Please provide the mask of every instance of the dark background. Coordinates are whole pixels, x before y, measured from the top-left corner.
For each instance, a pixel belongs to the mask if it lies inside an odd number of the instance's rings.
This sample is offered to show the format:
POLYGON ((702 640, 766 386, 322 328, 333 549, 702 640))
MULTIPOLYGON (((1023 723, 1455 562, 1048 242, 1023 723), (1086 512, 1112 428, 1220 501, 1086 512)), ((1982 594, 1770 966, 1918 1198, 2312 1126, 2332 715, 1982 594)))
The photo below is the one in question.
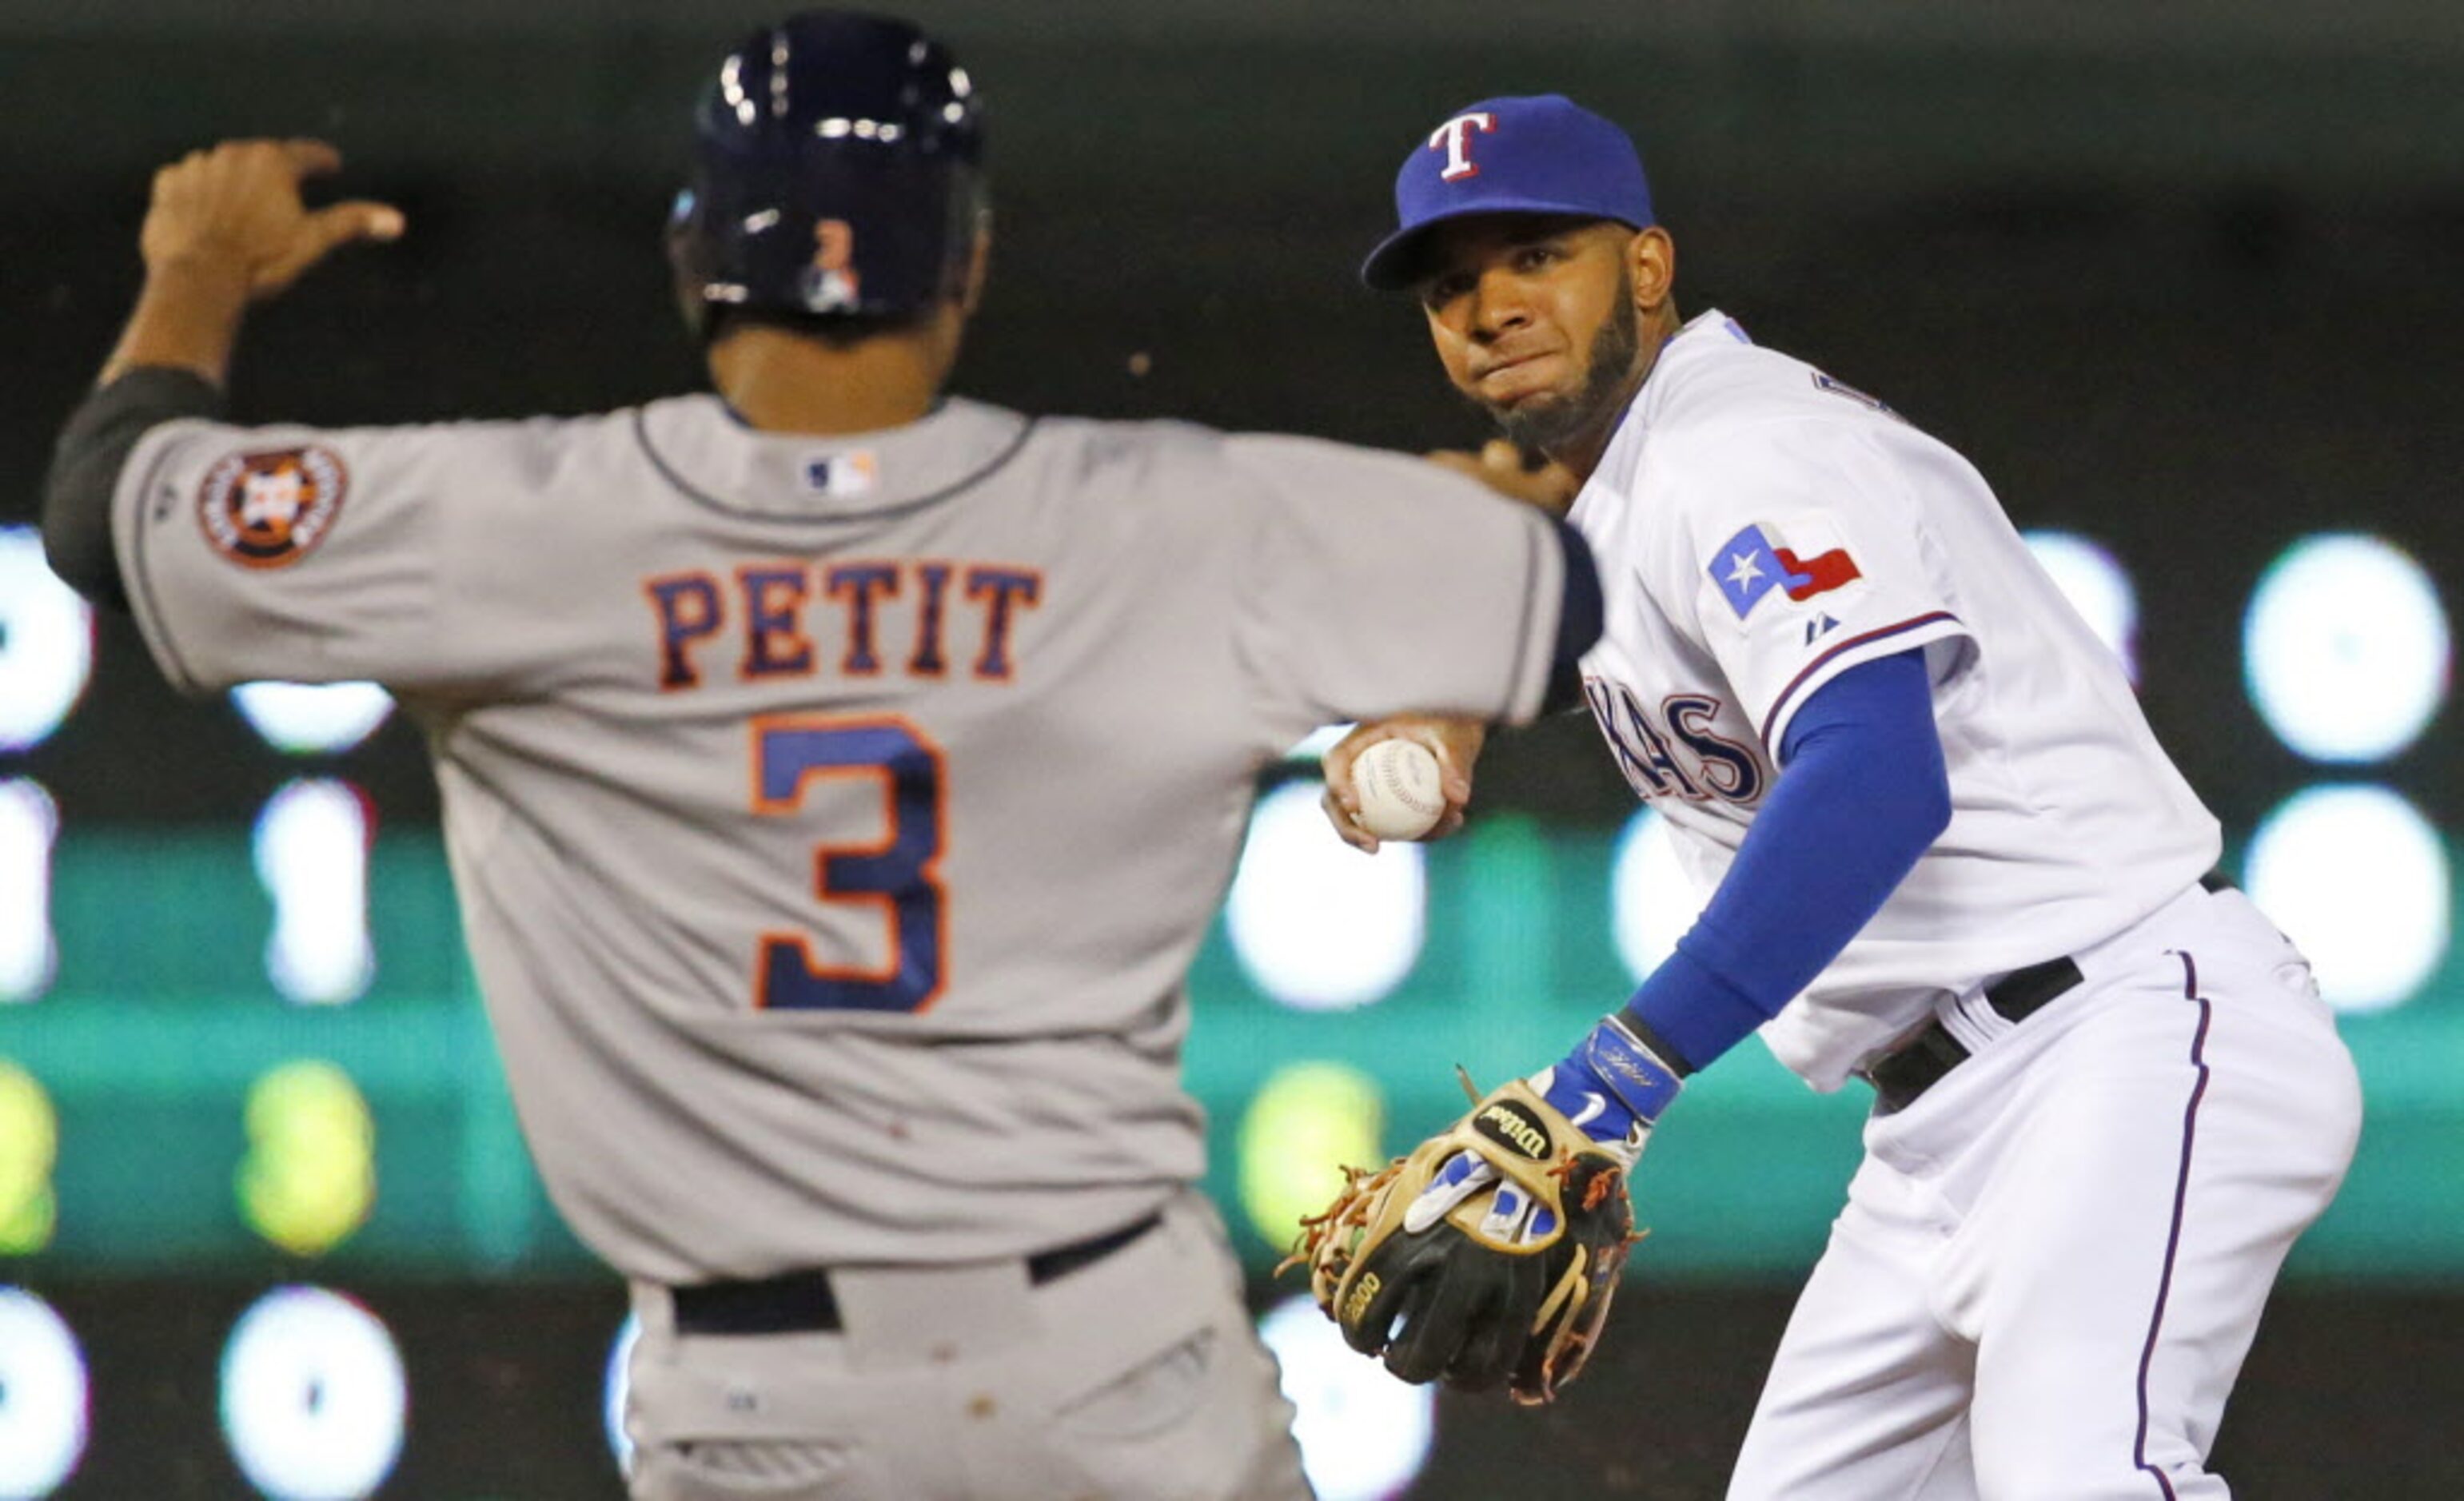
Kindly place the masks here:
MULTIPOLYGON (((1411 447, 1474 445, 1485 432, 1443 389, 1411 307, 1359 291, 1351 269, 1386 223, 1392 167, 1439 119, 1485 94, 1564 90, 1634 129, 1681 252, 1681 295, 1881 397, 1975 459, 2021 525, 2076 528, 2116 549, 2139 578, 2144 696, 2157 730, 2230 827, 2242 828, 2309 773, 2249 709, 2236 656, 2242 604, 2267 558, 2311 529, 2378 531, 2451 580, 2464 561, 2464 9, 2443 3, 1685 3, 1611 6, 1271 0, 1228 14, 1194 1, 948 2, 912 11, 954 43, 990 98, 999 230, 993 290, 957 382, 969 394, 1031 408, 1299 430, 1411 447)), ((0 317, 9 331, 0 418, 0 522, 30 519, 51 434, 100 360, 136 283, 135 232, 153 165, 224 135, 321 133, 349 153, 344 188, 403 204, 410 238, 344 257, 256 320, 235 381, 239 415, 336 424, 589 410, 694 384, 656 248, 689 97, 752 6, 270 0, 242 14, 192 0, 47 6, 0 2, 0 317)), ((1787 1302, 1784 1287, 1645 1288, 1594 1376, 1548 1414, 1448 1405, 1428 1493, 1714 1495, 1787 1302), (1539 1480, 1543 1443, 1573 1463, 1563 1492, 1539 1480)), ((2446 1419, 2464 1396, 2464 1303, 2452 1289, 2311 1285, 2279 1299, 2218 1447, 2240 1495, 2426 1498, 2464 1494, 2446 1419)), ((523 1498, 610 1493, 595 1416, 600 1365, 622 1301, 610 1285, 415 1284, 359 1291, 397 1328, 412 1363, 413 1438, 390 1494, 523 1498)), ((210 1425, 212 1352, 257 1285, 78 1279, 45 1289, 90 1343, 97 1378, 95 1447, 72 1495, 236 1494, 210 1425)), ((156 681, 125 622, 106 621, 89 699, 51 743, 0 765, 49 786, 65 824, 241 823, 284 772, 224 705, 183 706, 156 681)), ((1484 768, 1484 799, 1571 823, 1618 818, 1631 803, 1577 721, 1506 741, 1484 768)), ((413 736, 396 723, 348 764, 389 820, 429 821, 434 797, 413 736)), ((2460 816, 2451 717, 2385 773, 2444 822, 2460 816)))
MULTIPOLYGON (((2325 527, 2381 532, 2447 577, 2463 565, 2464 9, 2378 0, 2321 6, 1526 5, 1501 16, 1470 3, 1275 5, 1227 17, 1198 7, 950 3, 915 12, 953 41, 989 96, 998 217, 995 284, 957 382, 968 394, 1036 409, 1286 428, 1408 447, 1476 445, 1485 426, 1444 389, 1413 306, 1358 289, 1351 270, 1389 222, 1392 168, 1435 120, 1486 93, 1564 90, 1631 126, 1680 249, 1681 305, 1723 307, 1760 337, 1881 397, 1972 457, 2021 525, 2079 528, 2118 550, 2140 582, 2145 698, 2158 731, 2231 827, 2245 828, 2303 772, 2250 710, 2236 663, 2241 606, 2264 563, 2298 533, 2325 527)), ((255 320, 234 383, 240 416, 336 424, 588 410, 693 386, 699 373, 671 313, 656 235, 681 167, 686 101, 755 8, 533 5, 501 13, 460 0, 406 12, 357 4, 253 8, 244 23, 174 0, 129 0, 65 17, 0 4, 1 316, 11 331, 0 440, 8 515, 30 516, 51 435, 105 353, 138 278, 134 239, 152 166, 223 135, 323 133, 349 153, 341 189, 397 200, 411 215, 404 244, 348 254, 255 320)), ((267 759, 229 709, 178 707, 113 622, 87 706, 24 766, 55 791, 65 820, 227 820, 263 797, 267 759)), ((1579 721, 1505 744, 1484 767, 1484 797, 1564 819, 1621 817, 1628 795, 1579 721)), ((411 731, 393 725, 350 768, 390 817, 432 818, 434 798, 411 731)), ((2391 770, 2435 817, 2457 809, 2453 731, 2442 722, 2391 770)))
MULTIPOLYGON (((1415 1499, 1645 1497, 1650 1501, 1717 1501, 1789 1303, 1785 1289, 1656 1285, 1643 1271, 1620 1294, 1612 1337, 1582 1379, 1544 1410, 1441 1393, 1434 1449, 1415 1499)), ((616 1286, 464 1286, 408 1283, 353 1288, 401 1341, 411 1395, 407 1447, 384 1494, 426 1501, 614 1501, 621 1493, 601 1428, 604 1364, 626 1300, 616 1286)), ((2464 1494, 2464 1465, 2450 1424, 2464 1351, 2453 1296, 2432 1291, 2337 1294, 2300 1288, 2280 1295, 2242 1377, 2212 1458, 2243 1501, 2443 1501, 2464 1494)), ((174 1501, 250 1495, 220 1440, 212 1372, 233 1320, 263 1289, 259 1284, 137 1281, 46 1290, 86 1343, 95 1397, 89 1454, 62 1499, 174 1501)))

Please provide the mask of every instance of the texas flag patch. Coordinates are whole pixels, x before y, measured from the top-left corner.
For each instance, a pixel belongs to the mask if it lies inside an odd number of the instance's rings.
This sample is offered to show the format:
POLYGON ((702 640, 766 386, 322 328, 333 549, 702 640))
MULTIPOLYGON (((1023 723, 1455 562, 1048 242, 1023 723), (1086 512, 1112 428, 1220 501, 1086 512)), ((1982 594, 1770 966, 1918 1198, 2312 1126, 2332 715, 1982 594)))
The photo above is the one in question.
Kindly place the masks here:
POLYGON ((1845 547, 1837 547, 1803 556, 1779 543, 1774 531, 1753 524, 1741 530, 1719 549, 1706 570, 1739 619, 1744 619, 1772 589, 1782 590, 1791 600, 1802 601, 1832 591, 1863 576, 1845 547))

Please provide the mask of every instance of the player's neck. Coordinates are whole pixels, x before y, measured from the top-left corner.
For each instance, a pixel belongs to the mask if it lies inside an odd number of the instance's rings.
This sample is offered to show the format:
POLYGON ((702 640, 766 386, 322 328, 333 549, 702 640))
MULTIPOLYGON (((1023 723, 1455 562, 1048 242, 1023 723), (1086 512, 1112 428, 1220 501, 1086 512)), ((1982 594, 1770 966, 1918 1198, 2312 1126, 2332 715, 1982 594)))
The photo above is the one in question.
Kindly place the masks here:
POLYGON ((1645 319, 1638 343, 1641 346, 1629 373, 1611 400, 1603 401, 1594 421, 1578 433, 1549 449, 1546 456, 1569 470, 1577 480, 1588 484, 1628 411, 1655 367, 1661 352, 1683 327, 1673 303, 1668 304, 1658 314, 1645 319))
POLYGON ((1652 359, 1640 360, 1610 400, 1604 401, 1593 420, 1582 430, 1548 450, 1548 456, 1570 471, 1578 480, 1586 483, 1591 479, 1629 408, 1648 376, 1652 359))
POLYGON ((714 387, 747 424, 759 430, 790 433, 837 434, 876 431, 905 425, 925 417, 936 402, 954 354, 931 328, 875 336, 842 347, 778 329, 752 324, 731 331, 709 351, 714 387))

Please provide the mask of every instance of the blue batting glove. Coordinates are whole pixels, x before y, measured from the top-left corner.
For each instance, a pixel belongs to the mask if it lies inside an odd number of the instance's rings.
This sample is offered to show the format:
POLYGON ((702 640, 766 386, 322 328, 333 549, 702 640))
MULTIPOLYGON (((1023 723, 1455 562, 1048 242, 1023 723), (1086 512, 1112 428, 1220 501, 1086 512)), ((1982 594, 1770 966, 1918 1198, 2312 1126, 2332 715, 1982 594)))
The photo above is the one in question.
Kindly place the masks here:
POLYGON ((1530 1086, 1578 1128, 1631 1168, 1654 1124, 1683 1087, 1678 1072, 1613 1015, 1605 1018, 1562 1061, 1529 1077, 1530 1086))
MULTIPOLYGON (((1654 1122, 1683 1088, 1679 1073, 1615 1016, 1604 1018, 1565 1059, 1528 1077, 1526 1082, 1551 1108, 1629 1171, 1635 1165, 1654 1122)), ((1491 1195, 1480 1224, 1481 1234, 1493 1244, 1509 1245, 1545 1240, 1558 1229, 1557 1216, 1508 1181, 1487 1161, 1465 1151, 1446 1159, 1407 1209, 1402 1226, 1407 1234, 1427 1230, 1477 1195, 1491 1195)))

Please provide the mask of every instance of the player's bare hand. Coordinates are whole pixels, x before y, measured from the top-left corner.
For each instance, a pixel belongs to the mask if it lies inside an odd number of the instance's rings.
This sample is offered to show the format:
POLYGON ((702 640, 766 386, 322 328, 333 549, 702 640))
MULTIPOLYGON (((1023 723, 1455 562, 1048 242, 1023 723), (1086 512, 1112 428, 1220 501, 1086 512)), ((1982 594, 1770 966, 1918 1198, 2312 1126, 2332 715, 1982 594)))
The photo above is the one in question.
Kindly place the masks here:
POLYGON ((391 241, 405 230, 404 215, 389 204, 356 199, 311 209, 302 203, 302 179, 332 174, 342 163, 338 149, 320 141, 296 139, 226 141, 158 170, 140 242, 148 270, 157 272, 175 266, 206 269, 242 278, 250 298, 264 299, 284 291, 305 271, 343 245, 363 240, 391 241))
POLYGON ((1581 489, 1581 481, 1564 466, 1551 461, 1535 461, 1514 443, 1504 439, 1493 439, 1477 453, 1459 450, 1438 450, 1425 455, 1429 461, 1478 480, 1502 495, 1536 506, 1553 515, 1564 516, 1581 489))
POLYGON ((1374 855, 1381 842, 1360 826, 1353 772, 1355 759, 1371 746, 1388 739, 1407 738, 1424 745, 1436 755, 1441 771, 1441 787, 1447 807, 1436 825, 1416 842, 1429 842, 1448 837, 1463 828, 1465 809, 1471 794, 1473 767, 1485 744, 1487 726, 1478 719, 1444 716, 1405 715, 1358 725, 1325 754, 1322 766, 1325 781, 1321 807, 1339 837, 1353 847, 1374 855))

